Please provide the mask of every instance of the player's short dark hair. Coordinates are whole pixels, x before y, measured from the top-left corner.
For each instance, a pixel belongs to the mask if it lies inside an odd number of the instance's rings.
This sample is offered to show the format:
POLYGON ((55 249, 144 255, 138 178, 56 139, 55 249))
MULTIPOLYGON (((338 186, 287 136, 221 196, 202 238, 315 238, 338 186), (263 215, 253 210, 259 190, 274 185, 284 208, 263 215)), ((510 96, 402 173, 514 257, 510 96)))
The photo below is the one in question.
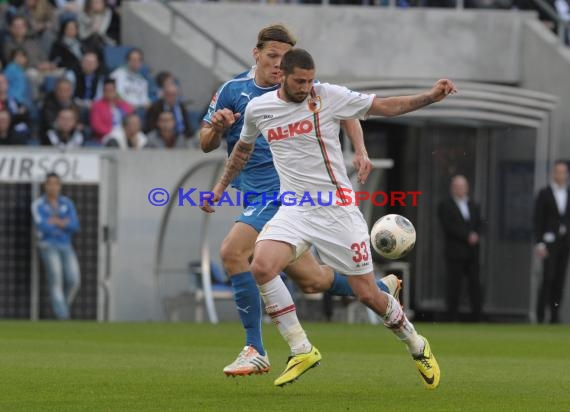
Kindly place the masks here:
POLYGON ((554 162, 553 167, 555 167, 559 165, 563 165, 567 167, 568 167, 568 162, 562 159, 556 159, 554 162))
POLYGON ((258 36, 256 47, 259 49, 263 49, 267 42, 274 41, 288 44, 294 47, 297 41, 291 33, 284 25, 280 24, 274 24, 264 28, 259 31, 258 36))
POLYGON ((57 173, 53 172, 50 172, 46 174, 45 182, 46 182, 51 178, 57 178, 60 182, 61 180, 61 179, 59 175, 57 173))
POLYGON ((295 48, 290 50, 283 55, 281 62, 280 67, 284 75, 292 74, 295 68, 299 68, 305 70, 311 70, 315 69, 314 61, 310 53, 303 49, 299 48, 295 48))

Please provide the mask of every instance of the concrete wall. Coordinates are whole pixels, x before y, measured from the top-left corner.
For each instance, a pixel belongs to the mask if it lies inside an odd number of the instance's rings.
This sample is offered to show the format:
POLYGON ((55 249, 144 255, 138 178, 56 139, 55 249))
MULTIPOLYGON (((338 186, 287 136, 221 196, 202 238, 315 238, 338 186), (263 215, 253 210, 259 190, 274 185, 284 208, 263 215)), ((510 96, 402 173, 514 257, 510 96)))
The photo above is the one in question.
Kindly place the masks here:
MULTIPOLYGON (((521 40, 521 22, 533 14, 483 10, 466 12, 438 9, 392 9, 373 7, 337 7, 242 4, 213 3, 201 4, 173 3, 178 10, 221 43, 227 45, 244 60, 252 62, 251 52, 260 28, 276 22, 286 23, 299 39, 298 45, 309 50, 316 58, 319 79, 346 83, 358 80, 372 80, 392 78, 422 78, 429 79, 445 77, 474 81, 505 83, 517 83, 520 76, 519 56, 521 40)), ((171 26, 169 15, 161 4, 132 2, 125 6, 123 41, 143 47, 153 68, 171 68, 188 84, 192 97, 205 105, 211 96, 212 75, 224 71, 229 73, 219 81, 226 80, 231 72, 236 73, 242 70, 228 61, 212 59, 212 45, 177 21, 172 45, 166 40, 171 26)))
POLYGON ((444 76, 462 79, 502 82, 507 83, 516 82, 518 75, 517 53, 519 48, 521 14, 497 11, 481 11, 462 13, 450 10, 409 9, 405 10, 374 7, 328 7, 314 6, 292 7, 285 5, 266 6, 238 4, 194 4, 184 3, 177 6, 178 10, 193 18, 197 24, 213 33, 219 40, 232 47, 239 55, 248 58, 255 43, 257 32, 261 27, 277 22, 285 23, 299 39, 298 45, 311 51, 316 59, 319 78, 343 80, 414 77, 430 78, 444 76), (483 57, 502 55, 501 59, 483 57))
POLYGON ((521 49, 520 58, 521 74, 520 85, 525 88, 550 93, 561 99, 556 114, 556 124, 559 141, 554 144, 550 151, 551 158, 566 157, 570 158, 570 48, 560 45, 552 34, 545 31, 540 22, 534 21, 529 21, 524 24, 522 32, 522 41, 525 46, 521 49))

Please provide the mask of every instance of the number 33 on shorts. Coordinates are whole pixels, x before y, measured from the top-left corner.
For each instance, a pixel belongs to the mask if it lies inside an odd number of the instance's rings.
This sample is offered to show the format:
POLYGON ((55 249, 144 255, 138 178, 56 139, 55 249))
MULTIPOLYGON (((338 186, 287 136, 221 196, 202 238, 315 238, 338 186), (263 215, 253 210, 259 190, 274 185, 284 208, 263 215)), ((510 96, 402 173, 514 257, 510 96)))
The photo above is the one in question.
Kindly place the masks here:
POLYGON ((369 253, 368 242, 364 241, 359 243, 357 242, 351 244, 350 248, 353 252, 352 261, 357 264, 357 267, 362 267, 370 265, 369 257, 370 257, 369 253))

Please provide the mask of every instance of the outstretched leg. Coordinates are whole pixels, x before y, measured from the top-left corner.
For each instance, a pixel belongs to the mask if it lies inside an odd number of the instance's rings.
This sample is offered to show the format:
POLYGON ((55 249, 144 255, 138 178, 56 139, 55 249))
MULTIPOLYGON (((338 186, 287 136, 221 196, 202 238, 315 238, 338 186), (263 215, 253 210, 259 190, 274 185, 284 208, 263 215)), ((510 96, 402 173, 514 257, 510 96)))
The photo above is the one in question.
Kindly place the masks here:
MULTIPOLYGON (((315 258, 310 252, 306 252, 297 260, 286 267, 285 273, 294 280, 304 293, 308 294, 326 292, 336 296, 355 296, 346 276, 334 272, 333 269, 326 265, 320 265, 315 258)), ((379 289, 396 297, 399 293, 401 285, 397 278, 393 275, 389 275, 380 280, 374 280, 379 289)))
POLYGON ((406 317, 398 301, 391 296, 385 293, 380 291, 375 287, 373 273, 362 275, 356 275, 347 277, 351 286, 360 301, 376 313, 383 318, 385 326, 391 330, 395 335, 407 345, 408 349, 415 361, 418 370, 422 377, 427 388, 434 389, 439 385, 440 377, 440 372, 438 364, 431 351, 429 344, 425 338, 417 334, 416 330, 406 317))

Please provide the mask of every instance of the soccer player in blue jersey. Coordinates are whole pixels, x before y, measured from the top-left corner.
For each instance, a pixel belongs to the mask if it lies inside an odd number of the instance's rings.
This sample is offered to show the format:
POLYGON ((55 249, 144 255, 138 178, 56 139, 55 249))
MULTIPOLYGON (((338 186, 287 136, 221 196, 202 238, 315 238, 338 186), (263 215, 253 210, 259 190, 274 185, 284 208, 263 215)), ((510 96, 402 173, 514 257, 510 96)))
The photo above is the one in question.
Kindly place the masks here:
MULTIPOLYGON (((224 240, 221 247, 221 257, 232 284, 236 305, 246 333, 246 345, 234 362, 224 368, 224 373, 229 376, 248 375, 269 371, 270 365, 262 340, 261 331, 262 308, 258 288, 250 270, 250 261, 258 234, 279 209, 279 204, 265 201, 269 198, 261 194, 279 193, 280 183, 266 139, 257 139, 251 158, 239 176, 232 182, 232 186, 243 193, 250 192, 261 193, 257 198, 248 198, 248 204, 224 240)), ((258 40, 253 52, 256 65, 252 69, 223 84, 213 98, 200 130, 200 145, 205 153, 220 147, 222 137, 226 134, 228 154, 232 151, 240 136, 246 106, 253 98, 278 89, 280 85, 280 65, 282 56, 295 45, 297 41, 283 25, 273 25, 262 29, 258 35, 258 40)), ((308 252, 287 268, 286 272, 300 287, 306 293, 328 292, 334 295, 355 296, 346 278, 334 272, 327 266, 319 265, 314 257, 308 252)), ((345 128, 355 148, 355 165, 358 170, 358 180, 363 183, 372 169, 364 144, 361 126, 357 119, 345 122, 345 128)), ((390 274, 377 284, 381 289, 394 295, 399 293, 400 283, 396 276, 390 274)))

